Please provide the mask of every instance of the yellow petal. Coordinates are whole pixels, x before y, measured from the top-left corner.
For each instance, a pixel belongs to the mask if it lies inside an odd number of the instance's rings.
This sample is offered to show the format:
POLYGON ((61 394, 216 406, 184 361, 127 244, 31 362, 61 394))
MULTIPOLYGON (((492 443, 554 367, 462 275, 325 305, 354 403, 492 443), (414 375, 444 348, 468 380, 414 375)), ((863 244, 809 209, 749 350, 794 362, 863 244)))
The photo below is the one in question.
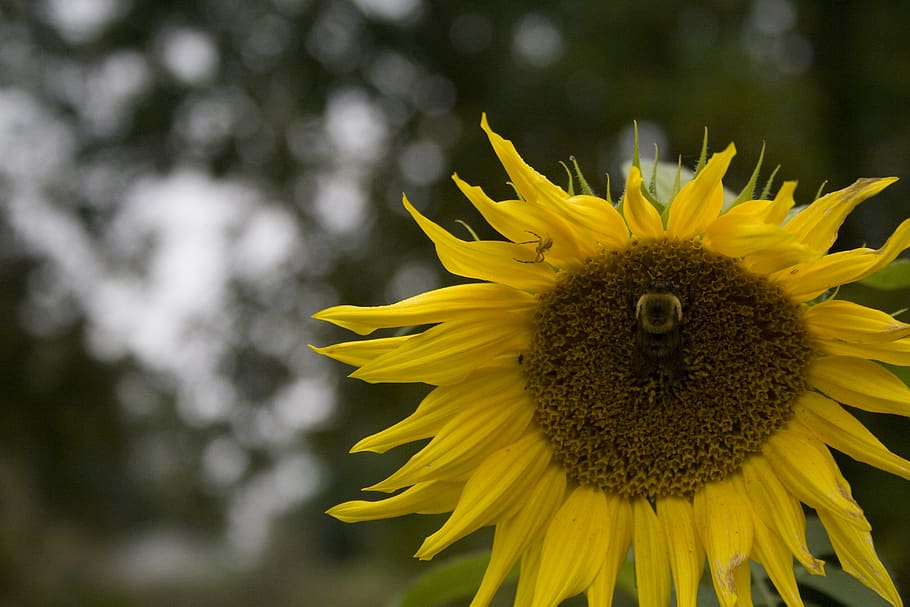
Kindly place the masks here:
POLYGON ((664 229, 658 211, 641 193, 642 183, 641 173, 637 167, 632 166, 627 178, 626 189, 622 204, 624 218, 633 236, 640 239, 656 239, 664 236, 664 229))
POLYGON ((600 570, 605 556, 603 549, 608 539, 609 525, 606 497, 602 491, 596 488, 578 487, 570 492, 566 500, 551 521, 544 539, 539 570, 537 576, 532 607, 552 607, 567 598, 586 591, 600 570))
POLYGON ((667 552, 667 540, 663 526, 646 498, 636 498, 632 503, 634 519, 633 532, 633 544, 636 582, 639 604, 646 605, 664 606, 669 604, 670 594, 670 564, 667 552))
POLYGON ((795 204, 793 196, 797 181, 788 181, 783 183, 773 200, 756 199, 743 202, 729 209, 724 215, 747 215, 755 218, 760 221, 777 225, 781 224, 787 216, 788 212, 795 204))
POLYGON ((602 248, 613 249, 621 248, 627 245, 629 241, 629 232, 624 219, 616 209, 605 199, 588 195, 577 195, 568 199, 568 204, 564 212, 578 230, 587 234, 587 238, 599 244, 602 248))
POLYGON ((667 228, 668 236, 686 240, 702 233, 719 215, 723 204, 723 191, 722 180, 736 151, 732 142, 724 151, 713 154, 701 171, 677 193, 670 205, 667 228))
POLYGON ((772 201, 763 199, 754 199, 742 202, 728 209, 722 216, 733 215, 742 215, 765 223, 765 218, 771 208, 772 201))
POLYGON ((544 437, 533 431, 512 444, 497 451, 481 463, 465 484, 457 505, 449 518, 440 529, 426 538, 415 557, 423 560, 430 559, 456 541, 484 526, 495 523, 504 513, 514 508, 516 503, 526 501, 532 488, 549 462, 552 451, 544 437))
POLYGON ((568 195, 564 190, 551 182, 523 161, 511 141, 505 139, 493 132, 488 123, 486 115, 482 114, 481 127, 487 134, 494 151, 500 160, 518 192, 525 200, 547 205, 555 209, 562 208, 568 195))
POLYGON ((705 554, 696 530, 692 505, 688 498, 668 497, 657 499, 657 515, 666 536, 670 566, 673 576, 677 607, 695 607, 697 599, 698 587, 703 571, 705 554))
POLYGON ((716 593, 722 606, 731 607, 745 600, 748 589, 738 589, 736 570, 743 564, 747 565, 752 544, 753 535, 752 514, 744 494, 741 479, 738 474, 722 481, 710 482, 693 496, 694 520, 704 546, 716 593))
POLYGON ((416 335, 405 335, 393 337, 347 342, 321 347, 309 345, 310 349, 320 354, 352 366, 361 366, 393 351, 414 337, 416 335))
POLYGON ((872 255, 876 257, 876 262, 868 272, 855 280, 859 280, 869 275, 882 269, 892 262, 899 255, 910 246, 910 218, 903 221, 888 239, 882 247, 872 252, 872 255))
POLYGON ((751 587, 751 571, 750 562, 746 560, 734 569, 733 575, 737 594, 736 607, 753 607, 751 587))
POLYGON ((471 375, 464 381, 452 386, 440 386, 431 391, 420 404, 413 414, 390 427, 361 440, 351 449, 351 453, 367 451, 381 453, 400 445, 434 436, 459 413, 470 415, 470 411, 480 412, 500 407, 504 400, 517 401, 523 398, 525 379, 520 373, 510 373, 495 369, 471 375))
POLYGON ((492 227, 511 241, 517 243, 525 243, 528 251, 522 259, 532 261, 540 257, 548 263, 561 267, 565 267, 572 262, 579 263, 585 258, 597 253, 596 243, 588 238, 580 238, 573 225, 560 215, 546 207, 524 200, 493 201, 478 187, 469 185, 456 175, 452 177, 460 189, 492 227))
POLYGON ((590 607, 610 607, 612 603, 617 576, 626 560, 632 538, 633 517, 632 508, 627 498, 615 495, 607 495, 608 523, 610 527, 606 544, 603 549, 605 555, 601 569, 588 589, 586 597, 590 607))
POLYGON ((764 220, 768 223, 781 224, 786 218, 790 210, 795 204, 793 195, 797 185, 797 181, 787 181, 783 183, 775 196, 771 205, 764 216, 764 220))
POLYGON ((752 217, 728 213, 716 219, 706 228, 703 241, 706 248, 724 255, 737 258, 770 251, 779 252, 781 248, 795 243, 795 238, 776 225, 759 221, 752 217))
POLYGON ((498 284, 482 283, 457 285, 426 292, 390 305, 367 307, 344 305, 331 307, 314 314, 313 318, 329 322, 365 336, 379 328, 414 326, 456 320, 484 318, 487 311, 529 311, 537 305, 537 300, 527 292, 498 284))
POLYGON ((766 459, 759 456, 747 458, 742 467, 744 482, 749 501, 756 516, 760 520, 768 527, 774 530, 788 548, 811 574, 824 575, 824 562, 816 558, 810 553, 806 540, 806 522, 801 503, 785 488, 766 459))
POLYGON ((863 343, 841 342, 817 338, 816 342, 820 350, 829 354, 841 356, 856 357, 875 360, 895 365, 906 366, 910 365, 910 338, 905 338, 894 341, 875 343, 863 343))
POLYGON ((774 272, 767 277, 771 280, 780 283, 789 294, 799 301, 809 301, 830 288, 860 280, 887 266, 904 250, 910 246, 910 219, 902 222, 882 247, 876 250, 862 248, 830 254, 815 260, 799 263, 791 267, 774 272))
POLYGON ((543 540, 533 542, 521 557, 519 577, 513 607, 532 607, 534 599, 534 593, 542 559, 543 540))
POLYGON ((835 514, 821 508, 818 515, 829 536, 832 545, 844 571, 852 575, 864 584, 875 591, 894 606, 898 607, 902 606, 902 601, 890 577, 876 553, 871 536, 868 530, 868 525, 854 525, 835 514))
POLYGON ((843 356, 828 356, 815 359, 811 364, 809 370, 809 381, 812 386, 843 404, 873 412, 910 416, 910 388, 891 372, 879 364, 862 358, 843 356))
POLYGON ((764 454, 780 479, 790 492, 804 503, 815 509, 824 508, 836 513, 848 520, 857 521, 864 520, 861 508, 852 498, 849 486, 841 475, 833 458, 827 448, 816 438, 800 431, 796 424, 789 424, 770 437, 765 445, 764 454))
POLYGON ((820 439, 835 449, 857 460, 910 480, 910 462, 889 451, 866 427, 835 402, 817 393, 807 392, 800 397, 794 409, 796 419, 802 422, 820 439))
POLYGON ((827 300, 810 307, 803 316, 808 327, 814 335, 823 340, 838 342, 845 341, 863 343, 888 342, 910 336, 910 325, 897 320, 887 313, 844 300, 827 300))
POLYGON ((464 480, 493 452, 517 440, 524 432, 530 422, 534 409, 527 400, 527 396, 522 394, 513 399, 504 398, 497 407, 481 410, 469 410, 461 412, 442 428, 436 436, 397 471, 384 480, 365 489, 375 491, 390 492, 409 485, 428 480, 464 480))
POLYGON ((786 224, 785 229, 798 237, 800 241, 819 251, 826 251, 833 245, 843 221, 858 204, 882 191, 887 186, 898 180, 895 176, 887 178, 875 179, 866 178, 858 180, 846 188, 828 194, 819 198, 794 217, 786 224))
POLYGON ((752 273, 767 276, 802 263, 817 259, 819 256, 803 245, 796 245, 790 244, 781 248, 764 251, 747 256, 743 260, 743 267, 752 273))
POLYGON ((799 263, 791 267, 770 274, 768 279, 778 282, 798 301, 809 301, 830 288, 860 280, 880 270, 889 264, 902 252, 910 246, 910 218, 898 226, 883 246, 877 250, 862 248, 830 254, 815 260, 799 263))
MULTIPOLYGON (((795 235, 790 234, 790 239, 782 239, 777 245, 764 249, 757 249, 744 255, 743 264, 744 268, 756 274, 768 275, 797 264, 819 258, 822 254, 800 242, 795 235)), ((796 185, 795 181, 783 182, 773 201, 759 200, 748 201, 734 207, 718 219, 739 214, 751 215, 763 223, 778 226, 783 222, 794 203, 793 195, 796 185)), ((766 242, 779 237, 775 230, 765 234, 766 242)), ((755 238, 761 238, 761 231, 755 238)), ((711 225, 708 230, 716 229, 711 225)))
POLYGON ((497 523, 493 541, 490 561, 480 586, 469 607, 486 607, 518 559, 533 542, 542 542, 542 531, 563 501, 566 487, 565 473, 559 465, 551 464, 536 482, 528 497, 525 506, 513 516, 497 523))
POLYGON ((910 218, 897 227, 882 247, 878 249, 870 249, 864 248, 830 254, 815 260, 799 263, 791 267, 773 273, 767 278, 781 284, 787 292, 799 301, 808 301, 820 295, 830 288, 861 280, 885 267, 910 246, 910 218))
POLYGON ((441 385, 459 382, 476 369, 491 365, 491 361, 499 354, 514 353, 516 360, 519 352, 529 347, 533 310, 528 310, 523 313, 487 314, 481 322, 468 322, 454 321, 434 326, 406 341, 399 348, 373 359, 349 376, 372 383, 385 382, 421 382, 433 385, 441 385))
POLYGON ((877 262, 877 258, 867 249, 856 249, 826 255, 818 259, 802 262, 787 268, 771 273, 768 279, 781 285, 790 296, 800 302, 809 301, 833 287, 856 281, 871 273, 877 262))
POLYGON ((761 520, 755 519, 754 524, 754 535, 753 558, 762 565, 787 607, 803 607, 804 603, 801 598, 794 573, 792 555, 786 544, 781 541, 761 520))
POLYGON ((349 501, 330 508, 326 513, 339 520, 347 523, 396 517, 414 513, 427 514, 435 514, 452 511, 456 504, 462 491, 463 483, 430 481, 417 484, 395 496, 372 502, 361 500, 349 501))
POLYGON ((437 254, 444 267, 453 274, 469 278, 491 281, 534 292, 540 291, 552 286, 555 281, 555 273, 544 263, 522 263, 515 260, 527 253, 523 247, 514 243, 494 241, 464 241, 455 237, 419 213, 405 197, 402 203, 428 237, 434 242, 437 254))

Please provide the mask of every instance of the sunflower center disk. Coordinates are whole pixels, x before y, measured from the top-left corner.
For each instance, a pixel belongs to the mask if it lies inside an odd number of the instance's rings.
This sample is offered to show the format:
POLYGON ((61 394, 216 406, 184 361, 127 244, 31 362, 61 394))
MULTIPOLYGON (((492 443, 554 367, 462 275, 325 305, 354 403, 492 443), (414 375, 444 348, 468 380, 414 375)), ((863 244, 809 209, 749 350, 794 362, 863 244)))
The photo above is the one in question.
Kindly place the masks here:
POLYGON ((542 295, 531 349, 523 359, 528 389, 537 403, 536 418, 570 479, 629 497, 689 496, 710 481, 721 480, 738 469, 748 454, 760 451, 767 438, 790 418, 795 397, 807 388, 806 370, 813 351, 797 305, 767 279, 744 271, 735 260, 706 251, 697 242, 656 241, 606 253, 590 260, 579 270, 566 273, 554 289, 542 295))

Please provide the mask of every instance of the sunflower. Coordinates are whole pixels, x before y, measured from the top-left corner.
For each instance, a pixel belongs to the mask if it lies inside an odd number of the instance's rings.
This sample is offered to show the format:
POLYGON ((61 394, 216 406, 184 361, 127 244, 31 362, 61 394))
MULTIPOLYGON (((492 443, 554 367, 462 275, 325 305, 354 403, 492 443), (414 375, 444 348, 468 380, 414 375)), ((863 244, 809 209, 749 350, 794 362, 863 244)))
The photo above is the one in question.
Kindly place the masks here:
POLYGON ((733 144, 711 156, 682 187, 678 179, 664 205, 644 183, 638 161, 630 168, 621 204, 554 185, 522 160, 511 142, 493 132, 484 117, 480 122, 518 195, 499 203, 454 175, 457 186, 503 240, 460 240, 424 216, 404 197, 404 206, 431 241, 446 270, 476 282, 432 290, 388 306, 335 306, 314 316, 365 336, 380 328, 426 326, 419 332, 337 344, 313 350, 358 368, 350 376, 369 382, 419 382, 435 386, 411 416, 357 443, 351 452, 382 452, 405 443, 431 439, 396 472, 366 490, 395 494, 379 501, 349 501, 327 511, 346 523, 418 513, 452 513, 440 529, 425 539, 415 556, 426 560, 481 527, 495 526, 490 562, 471 606, 487 606, 515 563, 521 563, 515 605, 550 606, 583 593, 591 606, 610 605, 619 570, 632 547, 638 599, 645 606, 669 605, 672 587, 678 606, 693 606, 706 562, 721 605, 751 605, 750 560, 761 564, 787 605, 802 605, 793 569, 794 559, 812 574, 824 574, 823 565, 807 548, 804 504, 816 511, 843 568, 895 606, 902 600, 873 547, 869 525, 829 449, 910 480, 910 462, 888 451, 843 405, 873 412, 910 416, 910 389, 882 364, 910 366, 910 326, 883 312, 829 296, 832 289, 880 271, 910 245, 910 220, 903 222, 882 247, 828 253, 847 214, 896 179, 861 179, 802 208, 794 207, 795 182, 785 182, 772 199, 751 199, 751 192, 726 205, 722 180, 735 153, 733 144))

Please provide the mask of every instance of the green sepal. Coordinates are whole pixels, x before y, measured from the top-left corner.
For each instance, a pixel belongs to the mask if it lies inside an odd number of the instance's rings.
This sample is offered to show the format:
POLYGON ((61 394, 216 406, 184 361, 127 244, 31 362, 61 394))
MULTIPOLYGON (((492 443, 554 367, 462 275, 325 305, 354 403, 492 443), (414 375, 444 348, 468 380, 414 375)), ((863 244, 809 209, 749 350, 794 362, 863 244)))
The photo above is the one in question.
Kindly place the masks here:
POLYGON ((594 192, 587 181, 583 175, 581 170, 578 164, 576 157, 574 156, 570 156, 570 160, 573 164, 575 172, 577 178, 583 194, 594 196, 594 192))
POLYGON ((672 190, 671 197, 675 197, 682 187, 681 183, 682 163, 682 156, 679 156, 677 162, 677 168, 672 190))
MULTIPOLYGON (((651 190, 651 186, 646 186, 641 189, 642 196, 649 202, 661 213, 667 208, 667 204, 660 202, 657 197, 653 194, 651 190)), ((656 191, 656 178, 652 182, 653 186, 656 191)))
MULTIPOLYGON (((641 173, 641 168, 639 150, 639 137, 637 121, 633 121, 633 154, 632 158, 631 165, 639 169, 641 173)), ((628 171, 626 174, 628 175, 628 171)))
POLYGON ((570 197, 575 196, 575 191, 574 187, 576 178, 583 194, 594 196, 594 192, 585 178, 582 172, 575 156, 573 155, 568 159, 572 162, 575 172, 574 177, 571 170, 565 162, 561 161, 560 162, 567 174, 568 182, 566 190, 570 197))
MULTIPOLYGON (((664 213, 672 199, 682 186, 693 178, 693 173, 677 164, 666 162, 656 162, 651 173, 650 184, 642 189, 644 197, 655 206, 659 212, 664 213)), ((633 164, 628 162, 623 164, 623 172, 627 179, 628 174, 633 164)))
MULTIPOLYGON (((641 163, 639 149, 639 137, 637 121, 633 121, 633 131, 634 135, 633 142, 633 153, 631 163, 624 163, 623 170, 626 181, 628 181, 628 175, 632 166, 637 167, 643 178, 644 174, 641 169, 641 163)), ((640 189, 643 197, 655 207, 660 214, 665 210, 665 205, 658 200, 649 190, 649 187, 644 187, 640 189)), ((621 200, 617 208, 621 211, 625 200, 621 200)), ((653 175, 657 175, 658 169, 656 161, 653 175)), ((654 183, 656 189, 656 176, 651 179, 654 183)))
POLYGON ((468 223, 460 219, 456 219, 455 222, 461 225, 469 232, 471 236, 473 241, 479 241, 480 239, 476 232, 472 228, 468 223))
MULTIPOLYGON (((669 204, 682 187, 694 178, 693 172, 679 165, 666 162, 660 162, 655 172, 656 177, 653 181, 656 197, 644 187, 642 191, 646 198, 663 214, 667 211, 669 204), (660 202, 666 199, 666 203, 660 202)), ((724 187, 724 209, 728 208, 736 197, 734 192, 724 187)), ((623 165, 623 172, 626 177, 633 163, 627 162, 623 165)))
POLYGON ((766 200, 771 198, 771 191, 773 184, 773 182, 777 174, 781 167, 779 163, 768 177, 762 190, 757 199, 762 199, 766 200))
POLYGON ((708 130, 706 126, 704 130, 703 142, 699 157, 694 173, 697 175, 707 163, 708 135, 708 130))
POLYGON ((525 201, 524 197, 521 194, 518 190, 517 186, 512 182, 507 180, 507 184, 512 188, 515 193, 516 197, 516 199, 521 201, 525 201))
MULTIPOLYGON (((666 204, 661 202, 655 194, 658 169, 659 165, 657 151, 657 147, 655 144, 655 156, 651 179, 649 184, 641 189, 642 194, 660 213, 666 208, 666 204)), ((642 175, 644 186, 644 173, 641 168, 639 149, 639 137, 638 133, 637 122, 635 122, 634 137, 633 160, 633 166, 637 167, 642 175)))
POLYGON ((743 202, 753 199, 756 185, 764 157, 765 151, 765 144, 763 143, 758 161, 748 182, 741 191, 731 203, 728 208, 733 207, 743 202))
MULTIPOLYGON (((462 600, 466 605, 477 591, 490 560, 490 551, 480 551, 454 557, 443 562, 416 578, 400 596, 393 600, 389 607, 433 607, 453 604, 455 600, 462 600)), ((506 578, 506 582, 515 581, 518 577, 518 569, 516 565, 506 578)))
POLYGON ((857 282, 872 288, 882 290, 896 290, 910 287, 910 259, 898 259, 875 273, 857 282))
POLYGON ((813 200, 818 200, 823 194, 824 190, 827 185, 828 181, 824 180, 820 185, 813 200))
MULTIPOLYGON (((658 199, 656 186, 658 167, 660 165, 659 148, 656 143, 654 146, 654 162, 651 175, 647 189, 656 199, 658 199)), ((667 203, 660 202, 664 207, 667 203)))
POLYGON ((567 176, 567 185, 566 190, 570 197, 575 195, 574 188, 574 180, 571 171, 566 163, 560 160, 559 163, 563 167, 566 172, 567 176))
MULTIPOLYGON (((694 172, 682 167, 681 159, 676 163, 661 162, 657 157, 656 151, 650 179, 646 186, 642 188, 642 194, 658 211, 666 225, 670 204, 677 193, 703 169, 707 162, 708 150, 708 132, 706 128, 698 161, 694 172)), ((727 211, 734 206, 752 198, 755 191, 766 148, 763 144, 759 159, 749 181, 739 195, 724 186, 724 197, 723 210, 727 211)), ((640 156, 637 123, 634 123, 634 140, 632 160, 623 164, 623 174, 627 180, 631 166, 637 167, 644 177, 640 156)), ((779 164, 771 174, 757 199, 768 199, 773 181, 780 167, 779 164)), ((622 201, 618 208, 622 208, 622 201)))

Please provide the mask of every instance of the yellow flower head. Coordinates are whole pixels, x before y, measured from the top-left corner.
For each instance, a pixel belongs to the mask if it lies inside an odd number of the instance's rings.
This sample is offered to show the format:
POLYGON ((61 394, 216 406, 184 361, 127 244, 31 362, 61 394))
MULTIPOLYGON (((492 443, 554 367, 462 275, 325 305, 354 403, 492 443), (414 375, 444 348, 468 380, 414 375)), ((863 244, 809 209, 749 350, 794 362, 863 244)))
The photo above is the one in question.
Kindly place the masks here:
POLYGON ((505 241, 461 241, 419 213, 405 198, 404 205, 433 243, 446 270, 478 282, 439 289, 384 307, 336 306, 315 316, 365 336, 378 328, 433 325, 416 334, 343 343, 314 350, 358 368, 351 376, 370 382, 420 382, 436 386, 410 417, 359 442, 352 450, 382 452, 401 444, 432 439, 392 476, 367 489, 397 494, 376 502, 351 501, 328 511, 341 521, 359 521, 419 513, 452 513, 444 525, 427 538, 415 556, 426 560, 482 526, 496 526, 491 561, 471 607, 487 606, 513 565, 522 563, 515 605, 546 607, 583 592, 592 606, 610 605, 618 572, 632 546, 640 605, 668 606, 673 585, 679 606, 693 606, 706 561, 721 605, 750 604, 750 560, 760 563, 788 605, 801 605, 792 565, 794 558, 812 573, 823 574, 822 564, 807 548, 803 503, 817 512, 844 569, 896 606, 902 601, 873 548, 869 525, 828 447, 910 480, 910 463, 889 451, 842 406, 910 416, 910 390, 879 362, 910 366, 910 326, 880 311, 820 295, 879 271, 910 245, 910 220, 904 222, 881 248, 828 253, 846 216, 861 202, 882 190, 896 179, 862 179, 793 213, 795 183, 785 183, 774 199, 744 201, 725 210, 722 179, 736 151, 732 144, 714 156, 658 211, 636 165, 631 168, 620 208, 596 196, 570 194, 526 165, 511 143, 493 132, 484 118, 482 124, 520 199, 496 202, 455 176, 456 185, 505 241))

